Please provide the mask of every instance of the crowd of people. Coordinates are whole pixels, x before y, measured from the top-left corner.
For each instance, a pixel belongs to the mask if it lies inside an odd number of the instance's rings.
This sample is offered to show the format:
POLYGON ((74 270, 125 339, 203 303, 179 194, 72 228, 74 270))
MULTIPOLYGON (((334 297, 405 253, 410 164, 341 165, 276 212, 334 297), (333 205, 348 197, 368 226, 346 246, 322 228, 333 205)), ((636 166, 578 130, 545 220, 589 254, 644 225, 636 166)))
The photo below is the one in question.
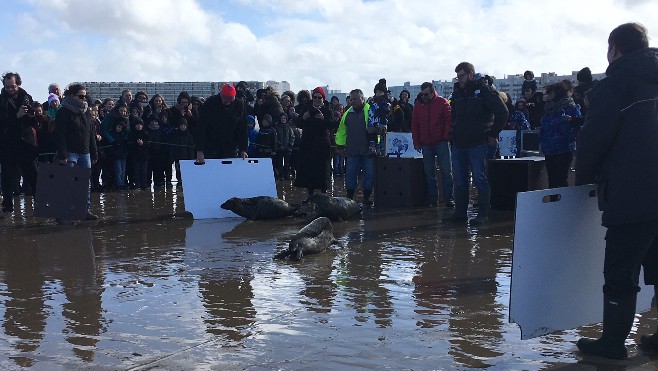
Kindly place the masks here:
MULTIPOLYGON (((409 91, 403 90, 398 97, 392 97, 384 79, 378 80, 369 99, 360 89, 353 90, 343 103, 335 96, 328 99, 323 88, 280 93, 270 87, 252 92, 244 81, 223 86, 219 94, 207 98, 191 96, 183 90, 171 106, 159 93, 149 97, 146 92, 124 89, 118 99, 87 96, 85 86, 73 84, 63 93, 57 83, 49 85, 47 98, 41 104, 20 87, 22 82, 19 73, 5 73, 0 101, 0 139, 2 143, 2 177, 3 215, 13 212, 13 194, 35 194, 38 162, 73 163, 91 168, 90 188, 92 192, 157 189, 174 184, 182 188, 179 160, 242 157, 266 157, 272 159, 275 178, 294 181, 295 186, 306 188, 309 194, 326 191, 331 177, 345 177, 347 196, 353 199, 357 186, 357 178, 363 174, 363 203, 370 203, 374 184, 374 158, 385 155, 385 132, 412 132, 415 148, 423 153, 430 205, 436 206, 439 200, 435 172, 438 159, 446 207, 456 207, 456 221, 465 218, 465 197, 470 171, 481 196, 480 205, 487 205, 486 160, 496 156, 497 136, 501 129, 518 130, 540 129, 542 149, 545 154, 551 187, 565 186, 578 128, 582 124, 586 93, 593 87, 591 72, 586 67, 577 75, 580 83, 576 88, 566 80, 538 92, 532 71, 526 71, 522 98, 513 104, 508 94, 496 92, 493 78, 475 73, 474 67, 467 63, 460 68, 466 78, 458 73, 453 97, 440 97, 429 82, 423 84, 419 95, 412 100, 409 91), (482 144, 485 151, 483 159, 464 157, 472 152, 458 150, 482 144), (66 158, 68 153, 87 153, 90 159, 66 158), (475 94, 474 100, 462 107, 463 99, 475 94), (453 117, 461 109, 464 125, 453 117), (71 112, 84 115, 72 118, 71 112), (86 141, 87 130, 91 139, 86 141)), ((481 220, 487 220, 484 209, 481 220)))
MULTIPOLYGON (((157 189, 172 183, 172 169, 180 160, 193 159, 202 164, 207 158, 272 157, 275 177, 285 180, 294 179, 294 185, 306 189, 309 195, 328 191, 330 176, 345 177, 346 197, 353 198, 362 174, 363 203, 370 203, 374 185, 374 158, 384 155, 383 144, 387 131, 411 131, 414 148, 422 152, 430 206, 438 205, 437 161, 441 174, 446 207, 455 208, 445 222, 487 224, 491 190, 487 178, 487 159, 495 157, 500 130, 539 130, 550 187, 568 186, 567 177, 578 143, 580 147, 576 162, 576 184, 598 183, 603 225, 608 228, 606 242, 603 333, 600 339, 581 339, 577 345, 583 353, 623 359, 628 355, 624 343, 633 323, 640 268, 645 268, 645 283, 658 285, 658 200, 657 143, 658 51, 648 46, 647 28, 632 22, 613 29, 608 40, 608 77, 596 86, 587 67, 578 72, 578 87, 565 80, 539 90, 532 71, 524 72, 523 99, 513 103, 508 95, 497 91, 492 77, 479 75, 471 63, 461 62, 455 67, 456 81, 452 97, 440 97, 431 82, 424 83, 412 104, 408 90, 393 99, 383 78, 378 81, 369 100, 361 89, 353 89, 344 105, 335 96, 328 99, 323 88, 279 93, 270 87, 258 90, 254 96, 245 82, 224 85, 219 93, 206 99, 181 92, 172 107, 161 96, 124 90, 119 98, 91 99, 83 85, 71 84, 62 95, 58 84, 50 84, 46 101, 39 104, 22 87, 21 75, 12 72, 4 74, 0 103, 0 160, 3 217, 13 212, 15 193, 35 194, 39 161, 91 168, 90 190, 157 189), (472 179, 478 192, 478 215, 470 221, 466 217, 472 179)), ((658 332, 642 337, 640 344, 647 349, 658 352, 658 332)), ((87 219, 95 219, 88 202, 87 219)), ((181 172, 176 170, 178 186, 182 186, 181 172)))

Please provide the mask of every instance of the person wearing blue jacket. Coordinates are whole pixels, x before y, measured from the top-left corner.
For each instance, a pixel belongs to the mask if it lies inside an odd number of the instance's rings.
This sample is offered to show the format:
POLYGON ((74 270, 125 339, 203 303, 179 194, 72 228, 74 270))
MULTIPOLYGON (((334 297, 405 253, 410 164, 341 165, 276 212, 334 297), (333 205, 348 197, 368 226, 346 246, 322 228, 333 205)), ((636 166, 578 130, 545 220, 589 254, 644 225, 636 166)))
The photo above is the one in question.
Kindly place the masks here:
POLYGON ((579 107, 567 93, 566 88, 559 82, 548 87, 546 91, 548 98, 544 108, 545 112, 541 122, 540 133, 540 148, 545 157, 545 164, 548 176, 549 188, 568 187, 568 175, 573 158, 576 142, 576 129, 572 124, 573 120, 582 117, 579 107))

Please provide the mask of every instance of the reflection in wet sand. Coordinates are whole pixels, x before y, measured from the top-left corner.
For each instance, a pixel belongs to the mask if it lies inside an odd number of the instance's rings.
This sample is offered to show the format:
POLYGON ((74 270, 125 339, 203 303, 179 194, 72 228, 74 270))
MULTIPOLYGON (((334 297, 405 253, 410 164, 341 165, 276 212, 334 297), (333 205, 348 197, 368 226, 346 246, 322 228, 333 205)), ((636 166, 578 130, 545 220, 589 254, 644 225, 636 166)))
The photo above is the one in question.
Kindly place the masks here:
MULTIPOLYGON (((161 369, 373 369, 452 369, 490 367, 496 369, 541 369, 578 362, 573 345, 579 336, 597 332, 597 325, 521 342, 518 326, 507 323, 513 230, 511 214, 493 215, 491 225, 480 229, 438 224, 444 210, 424 208, 393 210, 367 208, 360 219, 334 224, 334 234, 346 247, 305 257, 301 262, 272 261, 275 252, 286 247, 289 238, 307 223, 295 218, 255 222, 233 219, 195 221, 183 216, 182 192, 166 189, 155 192, 106 193, 92 198, 102 220, 67 227, 55 225, 52 220, 33 218, 30 199, 23 201, 14 219, 0 221, 0 316, 2 323, 0 369, 30 368, 37 369, 129 369, 137 367, 161 369)), ((656 321, 652 314, 640 316, 634 333, 653 331, 656 321)), ((283 183, 279 189, 290 203, 299 202, 305 194, 283 183)), ((632 362, 641 364, 645 356, 634 352, 632 362)))

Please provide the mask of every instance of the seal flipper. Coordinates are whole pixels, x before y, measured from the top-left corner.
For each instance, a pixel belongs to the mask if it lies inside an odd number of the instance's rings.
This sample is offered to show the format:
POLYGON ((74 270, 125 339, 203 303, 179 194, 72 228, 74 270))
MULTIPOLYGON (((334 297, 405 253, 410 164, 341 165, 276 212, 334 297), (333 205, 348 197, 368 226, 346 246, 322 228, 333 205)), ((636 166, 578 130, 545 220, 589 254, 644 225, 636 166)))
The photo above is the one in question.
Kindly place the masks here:
POLYGON ((285 249, 276 254, 273 258, 273 260, 281 259, 285 259, 290 253, 288 249, 285 249))

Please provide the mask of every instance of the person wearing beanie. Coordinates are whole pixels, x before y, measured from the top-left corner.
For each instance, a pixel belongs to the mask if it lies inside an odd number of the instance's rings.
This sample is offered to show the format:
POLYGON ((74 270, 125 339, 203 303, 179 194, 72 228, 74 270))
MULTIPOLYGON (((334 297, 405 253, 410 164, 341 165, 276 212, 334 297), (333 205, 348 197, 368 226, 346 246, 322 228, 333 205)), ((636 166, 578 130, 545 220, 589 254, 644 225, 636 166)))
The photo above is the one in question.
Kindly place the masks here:
POLYGON ((374 91, 375 95, 377 95, 377 92, 388 93, 388 89, 386 84, 386 80, 383 78, 381 79, 380 79, 376 85, 375 84, 374 91))
POLYGON ((579 83, 585 83, 592 82, 592 75, 591 70, 587 67, 582 68, 577 74, 577 79, 579 83))
POLYGON ((48 102, 48 108, 46 108, 46 114, 49 118, 54 119, 58 110, 59 110, 60 106, 60 100, 59 98, 56 94, 52 93, 50 95, 49 93, 47 104, 48 102))
POLYGON ((373 157, 385 155, 385 139, 384 135, 387 129, 389 114, 391 110, 391 105, 388 94, 388 90, 386 84, 386 80, 382 78, 375 86, 374 90, 374 94, 368 117, 367 129, 368 131, 369 155, 373 157))
POLYGON ((593 79, 591 71, 588 67, 585 67, 577 73, 578 86, 575 87, 574 90, 573 98, 576 104, 580 106, 583 119, 587 114, 588 106, 586 97, 592 90, 596 84, 596 83, 593 79))
POLYGON ((219 94, 209 97, 199 109, 199 117, 194 136, 197 154, 197 162, 204 163, 206 158, 218 159, 239 157, 247 159, 248 139, 248 132, 244 103, 242 99, 236 99, 236 88, 231 84, 225 84, 221 89, 219 94))
POLYGON ((326 101, 326 95, 323 87, 316 87, 312 92, 311 96, 312 100, 310 104, 303 104, 298 120, 297 127, 304 130, 299 149, 297 176, 294 183, 296 187, 306 188, 309 195, 314 195, 316 188, 325 194, 329 184, 330 150, 329 131, 337 128, 338 122, 333 119, 333 114, 326 101))

